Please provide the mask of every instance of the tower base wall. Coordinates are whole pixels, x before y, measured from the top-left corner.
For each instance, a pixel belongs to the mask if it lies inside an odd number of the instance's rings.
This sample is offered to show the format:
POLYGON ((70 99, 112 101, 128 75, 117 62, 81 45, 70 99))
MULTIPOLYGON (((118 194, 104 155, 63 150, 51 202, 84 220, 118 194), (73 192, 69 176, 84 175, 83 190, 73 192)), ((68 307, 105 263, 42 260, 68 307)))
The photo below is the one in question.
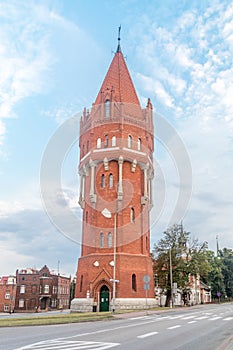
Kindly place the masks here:
MULTIPOLYGON (((153 298, 116 298, 115 301, 115 311, 120 310, 138 310, 149 309, 154 308, 159 306, 158 301, 157 299, 153 298)), ((71 301, 71 307, 70 309, 71 313, 76 312, 88 312, 99 311, 99 306, 96 302, 95 303, 93 298, 76 298, 71 301)), ((109 311, 113 310, 112 309, 112 302, 111 300, 109 311)))

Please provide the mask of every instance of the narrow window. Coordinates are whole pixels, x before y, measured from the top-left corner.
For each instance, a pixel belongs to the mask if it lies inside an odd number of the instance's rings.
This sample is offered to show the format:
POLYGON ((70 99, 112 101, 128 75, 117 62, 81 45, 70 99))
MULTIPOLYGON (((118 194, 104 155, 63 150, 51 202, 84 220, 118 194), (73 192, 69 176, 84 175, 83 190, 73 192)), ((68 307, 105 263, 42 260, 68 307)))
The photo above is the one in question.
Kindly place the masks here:
POLYGON ((85 219, 87 225, 88 222, 88 211, 86 211, 86 216, 85 219))
POLYGON ((128 148, 132 148, 132 138, 129 134, 128 139, 128 148))
POLYGON ((112 188, 113 186, 113 174, 110 174, 109 177, 109 188, 112 188))
POLYGON ((112 234, 110 231, 108 234, 108 248, 111 248, 112 246, 112 234))
POLYGON ((108 140, 108 135, 106 133, 105 138, 105 148, 109 147, 108 146, 108 144, 109 138, 108 140))
POLYGON ((105 176, 106 175, 102 174, 101 179, 101 188, 104 188, 105 186, 105 176))
POLYGON ((87 145, 86 148, 88 154, 89 151, 89 141, 87 141, 87 145))
POLYGON ((141 140, 142 139, 138 138, 137 145, 138 150, 141 151, 141 140))
POLYGON ((100 234, 100 248, 104 248, 104 234, 102 231, 100 234))
POLYGON ((105 117, 109 118, 110 116, 110 100, 106 100, 105 103, 105 117))
POLYGON ((100 136, 97 140, 97 148, 101 148, 101 139, 100 136))
POLYGON ((19 308, 23 308, 24 306, 24 299, 19 299, 19 308))
POLYGON ((47 294, 49 293, 49 285, 45 285, 44 288, 44 293, 47 294))
POLYGON ((80 282, 80 292, 82 292, 83 280, 83 275, 81 275, 80 282))
POLYGON ((25 285, 21 285, 20 288, 20 294, 24 294, 25 292, 25 285))
POLYGON ((85 146, 83 144, 82 149, 82 157, 84 157, 85 151, 85 146))
POLYGON ((134 273, 132 276, 132 290, 136 292, 136 276, 134 273))
POLYGON ((116 145, 116 136, 113 136, 112 139, 112 147, 115 147, 116 145))
POLYGON ((130 211, 130 217, 131 223, 134 223, 135 221, 135 212, 134 208, 131 208, 130 211))

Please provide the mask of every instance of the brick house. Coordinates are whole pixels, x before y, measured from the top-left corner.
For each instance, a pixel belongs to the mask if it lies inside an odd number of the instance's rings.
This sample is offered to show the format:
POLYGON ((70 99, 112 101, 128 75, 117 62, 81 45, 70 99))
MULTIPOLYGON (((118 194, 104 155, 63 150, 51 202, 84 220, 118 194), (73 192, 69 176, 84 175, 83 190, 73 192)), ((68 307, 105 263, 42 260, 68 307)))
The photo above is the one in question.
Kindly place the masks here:
POLYGON ((16 270, 16 285, 15 312, 33 312, 41 310, 45 311, 58 309, 69 308, 70 294, 70 278, 58 275, 52 274, 46 265, 40 270, 29 268, 20 270, 20 271, 16 270))
POLYGON ((79 203, 83 211, 82 238, 82 250, 78 263, 75 298, 71 303, 71 311, 101 311, 130 308, 138 309, 157 305, 154 296, 152 261, 150 255, 150 210, 152 206, 152 182, 154 171, 153 165, 154 135, 152 105, 149 98, 145 108, 142 109, 121 49, 119 36, 117 49, 95 101, 90 111, 84 110, 80 123, 80 133, 79 137, 80 157, 79 170, 80 178, 80 194, 79 203))
POLYGON ((14 276, 4 276, 0 278, 0 312, 5 312, 10 313, 14 312, 15 303, 16 285, 16 277, 14 276))

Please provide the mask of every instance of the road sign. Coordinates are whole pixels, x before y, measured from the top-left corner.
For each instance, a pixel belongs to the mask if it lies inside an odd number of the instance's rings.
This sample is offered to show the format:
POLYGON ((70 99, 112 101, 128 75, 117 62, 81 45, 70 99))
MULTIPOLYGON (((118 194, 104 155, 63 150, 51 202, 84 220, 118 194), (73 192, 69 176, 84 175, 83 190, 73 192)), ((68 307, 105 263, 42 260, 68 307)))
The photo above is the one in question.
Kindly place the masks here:
POLYGON ((144 275, 143 278, 143 282, 145 283, 149 283, 150 281, 150 276, 148 275, 144 275))
POLYGON ((148 283, 144 283, 144 290, 150 290, 150 284, 148 283))

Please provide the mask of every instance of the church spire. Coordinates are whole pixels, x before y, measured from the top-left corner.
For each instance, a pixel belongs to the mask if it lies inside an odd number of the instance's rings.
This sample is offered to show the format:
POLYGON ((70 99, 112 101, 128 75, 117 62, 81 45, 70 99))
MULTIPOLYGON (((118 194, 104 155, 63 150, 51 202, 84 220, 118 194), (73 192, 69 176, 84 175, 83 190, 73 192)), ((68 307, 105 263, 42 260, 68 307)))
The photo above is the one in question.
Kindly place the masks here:
POLYGON ((121 102, 125 103, 132 104, 140 105, 134 86, 123 55, 121 50, 120 41, 121 40, 120 36, 121 26, 119 26, 118 31, 118 43, 117 50, 115 54, 105 77, 101 87, 94 104, 95 105, 103 103, 107 100, 120 103, 121 102))

